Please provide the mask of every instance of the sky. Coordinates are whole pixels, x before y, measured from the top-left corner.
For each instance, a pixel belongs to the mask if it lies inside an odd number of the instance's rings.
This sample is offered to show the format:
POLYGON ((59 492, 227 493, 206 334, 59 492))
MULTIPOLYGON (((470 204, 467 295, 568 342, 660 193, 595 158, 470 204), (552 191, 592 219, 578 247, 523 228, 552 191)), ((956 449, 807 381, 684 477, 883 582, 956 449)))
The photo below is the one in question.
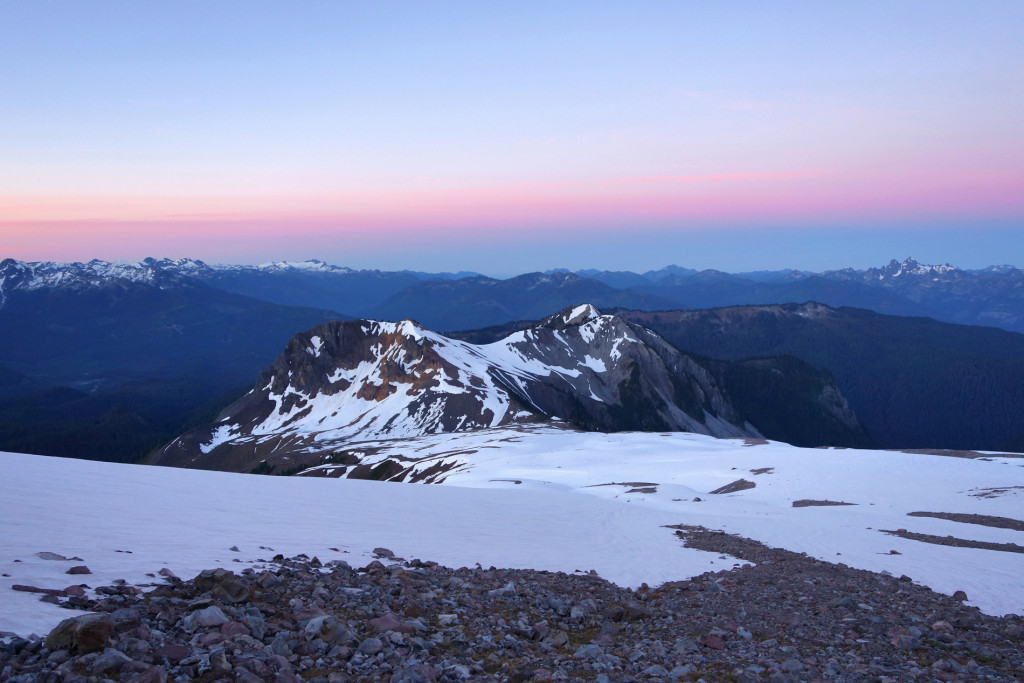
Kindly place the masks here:
POLYGON ((475 271, 500 276, 557 267, 644 271, 669 264, 737 271, 793 267, 808 270, 879 265, 897 257, 976 268, 1005 262, 1024 267, 1024 4, 1017 0, 826 3, 816 2, 308 2, 98 0, 86 3, 0 0, 0 256, 31 261, 192 257, 223 264, 313 258, 357 268, 475 271))

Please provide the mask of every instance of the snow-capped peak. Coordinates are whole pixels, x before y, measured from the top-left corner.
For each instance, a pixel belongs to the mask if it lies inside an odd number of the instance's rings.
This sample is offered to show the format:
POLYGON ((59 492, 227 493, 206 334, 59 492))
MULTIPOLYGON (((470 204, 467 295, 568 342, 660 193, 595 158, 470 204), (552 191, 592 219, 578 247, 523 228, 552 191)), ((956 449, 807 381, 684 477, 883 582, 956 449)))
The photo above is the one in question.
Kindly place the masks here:
POLYGON ((584 303, 571 309, 567 309, 559 314, 560 320, 566 325, 580 325, 598 318, 602 315, 595 307, 588 303, 584 303))
POLYGON ((287 271, 289 270, 310 272, 333 273, 345 273, 356 272, 351 269, 346 267, 331 265, 319 259, 309 259, 302 261, 275 261, 261 264, 255 267, 256 270, 271 272, 287 271))
POLYGON ((238 448, 283 449, 309 450, 378 438, 405 438, 426 434, 472 430, 535 421, 550 416, 571 419, 589 428, 681 430, 725 436, 757 436, 757 429, 744 422, 709 372, 652 332, 612 315, 603 315, 589 304, 581 304, 494 343, 478 345, 440 335, 409 320, 386 322, 363 320, 328 323, 295 336, 272 366, 261 375, 252 392, 225 410, 221 421, 180 437, 161 451, 170 463, 217 459, 238 448))
POLYGON ((891 278, 895 278, 907 275, 921 276, 936 275, 941 275, 958 270, 949 264, 937 265, 929 265, 921 264, 912 257, 909 257, 901 263, 894 259, 884 268, 879 271, 878 278, 880 280, 891 278))

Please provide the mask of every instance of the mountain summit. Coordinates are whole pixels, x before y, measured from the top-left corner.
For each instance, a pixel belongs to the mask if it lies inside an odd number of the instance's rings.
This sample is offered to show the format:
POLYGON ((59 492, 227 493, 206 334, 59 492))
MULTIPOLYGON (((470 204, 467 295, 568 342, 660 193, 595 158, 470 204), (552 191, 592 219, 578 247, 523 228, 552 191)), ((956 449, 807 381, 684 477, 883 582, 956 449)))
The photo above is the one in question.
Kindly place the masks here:
MULTIPOLYGON (((686 431, 722 437, 759 437, 763 433, 740 413, 726 391, 715 361, 704 361, 684 354, 650 330, 584 304, 570 308, 493 343, 477 345, 439 335, 408 319, 398 323, 363 320, 328 323, 296 335, 248 394, 225 409, 217 421, 183 435, 154 454, 155 463, 221 469, 250 469, 270 455, 327 452, 343 444, 503 426, 557 417, 585 430, 686 431)), ((856 433, 860 426, 837 391, 829 394, 831 416, 856 433)))

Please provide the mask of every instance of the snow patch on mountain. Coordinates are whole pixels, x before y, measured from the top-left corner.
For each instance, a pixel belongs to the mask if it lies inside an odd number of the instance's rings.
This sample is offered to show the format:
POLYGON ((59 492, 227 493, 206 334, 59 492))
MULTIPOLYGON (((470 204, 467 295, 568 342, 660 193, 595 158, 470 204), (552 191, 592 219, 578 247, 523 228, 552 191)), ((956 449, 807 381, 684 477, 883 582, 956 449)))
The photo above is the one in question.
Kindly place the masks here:
POLYGON ((267 272, 274 272, 297 271, 345 274, 355 273, 355 270, 345 267, 328 264, 323 261, 316 259, 309 259, 302 261, 275 261, 265 263, 252 267, 257 270, 267 272))

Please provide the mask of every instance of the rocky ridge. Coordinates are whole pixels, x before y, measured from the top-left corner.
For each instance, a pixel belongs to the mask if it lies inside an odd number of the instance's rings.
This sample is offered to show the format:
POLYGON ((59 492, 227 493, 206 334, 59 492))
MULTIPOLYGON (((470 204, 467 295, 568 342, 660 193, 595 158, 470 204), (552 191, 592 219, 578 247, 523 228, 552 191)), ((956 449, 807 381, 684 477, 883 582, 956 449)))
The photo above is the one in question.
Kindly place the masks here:
POLYGON ((391 681, 397 683, 441 681, 811 681, 936 681, 1017 680, 1024 668, 1024 620, 1018 615, 995 618, 907 580, 824 562, 726 534, 682 526, 676 533, 689 546, 742 558, 755 563, 654 588, 623 589, 583 570, 573 574, 475 567, 452 569, 417 560, 406 561, 379 547, 375 561, 357 570, 338 560, 324 566, 316 557, 275 557, 238 573, 216 568, 184 582, 163 569, 166 583, 146 592, 127 584, 97 588, 95 598, 46 595, 42 598, 95 612, 65 620, 46 637, 7 637, 0 649, 0 682, 202 681, 289 682, 391 681))
MULTIPOLYGON (((683 431, 722 437, 786 437, 779 434, 763 434, 748 415, 757 412, 756 400, 744 413, 725 387, 727 364, 685 354, 648 329, 582 303, 488 344, 474 344, 437 334, 409 320, 396 323, 365 320, 328 323, 296 335, 246 396, 226 408, 215 422, 182 435, 150 457, 153 464, 248 471, 274 457, 320 465, 309 457, 329 454, 350 443, 403 438, 536 422, 555 416, 587 431, 683 431)), ((835 429, 851 439, 864 433, 845 400, 827 377, 816 380, 832 391, 818 391, 814 397, 819 422, 838 425, 835 429)), ((774 384, 796 385, 809 368, 786 368, 771 363, 742 370, 754 379, 771 377, 774 384)), ((745 376, 735 386, 756 384, 745 376)))
POLYGON ((0 260, 0 305, 9 293, 18 290, 30 291, 49 288, 80 289, 116 286, 127 283, 140 283, 160 287, 179 286, 211 269, 204 262, 193 259, 158 259, 149 258, 137 263, 116 263, 95 259, 86 263, 36 262, 24 262, 8 259, 0 260))

